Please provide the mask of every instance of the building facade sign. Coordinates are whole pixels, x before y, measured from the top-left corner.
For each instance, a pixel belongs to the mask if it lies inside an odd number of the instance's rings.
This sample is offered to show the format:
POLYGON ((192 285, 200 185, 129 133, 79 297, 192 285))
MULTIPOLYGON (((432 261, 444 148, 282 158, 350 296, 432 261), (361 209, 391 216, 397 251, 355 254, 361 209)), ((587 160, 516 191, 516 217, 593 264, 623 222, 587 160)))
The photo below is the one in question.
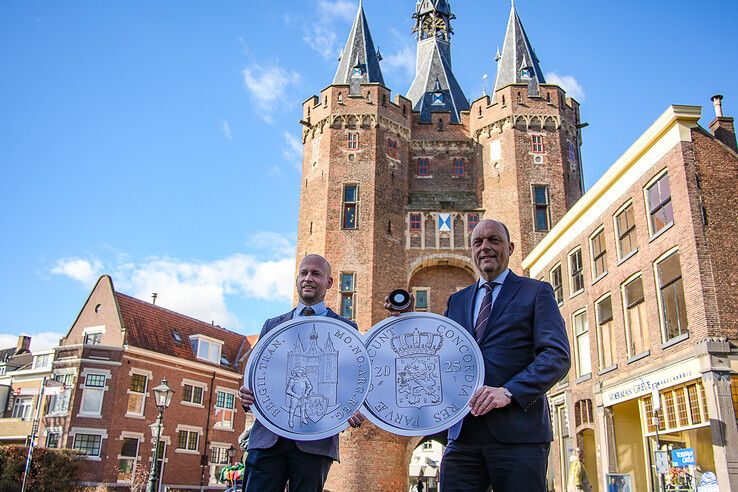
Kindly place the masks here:
POLYGON ((655 388, 662 389, 682 383, 696 378, 701 377, 700 364, 699 359, 690 359, 690 360, 644 375, 640 377, 602 391, 603 404, 607 407, 635 398, 648 394, 655 388))

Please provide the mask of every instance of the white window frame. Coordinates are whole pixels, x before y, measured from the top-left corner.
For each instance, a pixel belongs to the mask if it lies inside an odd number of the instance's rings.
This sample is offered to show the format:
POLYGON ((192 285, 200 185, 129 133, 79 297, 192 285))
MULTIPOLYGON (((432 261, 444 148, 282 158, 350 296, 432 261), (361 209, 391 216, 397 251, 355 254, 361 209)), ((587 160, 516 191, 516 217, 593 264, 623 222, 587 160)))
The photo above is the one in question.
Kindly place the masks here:
POLYGON ((80 402, 78 417, 95 418, 102 418, 102 409, 104 405, 105 393, 109 390, 108 381, 111 377, 110 371, 97 369, 91 369, 85 368, 80 375, 85 381, 79 385, 82 390, 82 396, 80 402), (101 392, 99 407, 97 411, 87 411, 84 409, 87 396, 96 392, 101 392), (88 386, 88 376, 104 376, 104 383, 102 387, 94 386, 88 386))
POLYGON ((150 371, 142 369, 133 368, 129 371, 129 375, 132 379, 134 375, 142 376, 146 377, 144 393, 135 392, 130 389, 130 383, 125 393, 128 395, 128 399, 126 409, 128 409, 128 404, 131 398, 131 395, 142 395, 142 399, 140 412, 131 412, 127 410, 125 417, 143 418, 145 411, 147 398, 150 396, 150 383, 153 379, 153 373, 150 371))
POLYGON ((100 342, 102 342, 102 337, 106 331, 106 325, 98 325, 96 326, 88 327, 83 329, 82 338, 82 344, 91 346, 102 345, 102 343, 95 344, 86 344, 88 335, 100 335, 100 342))
MULTIPOLYGON (((229 421, 224 421, 221 417, 216 420, 214 424, 214 428, 217 429, 233 430, 234 426, 235 415, 237 407, 237 391, 227 388, 216 386, 216 392, 213 407, 214 417, 218 409, 221 408, 225 411, 231 411, 231 416, 229 421), (225 407, 218 407, 217 404, 217 395, 219 391, 227 395, 229 394, 233 396, 233 408, 229 409, 225 407)), ((224 400, 228 397, 224 396, 224 400)))
POLYGON ((34 396, 15 396, 12 409, 11 418, 16 418, 22 421, 31 421, 33 417, 34 403, 34 396))
POLYGON ((229 465, 228 449, 233 445, 231 443, 217 442, 211 442, 209 446, 208 460, 209 470, 209 485, 220 485, 219 479, 220 473, 223 467, 229 465), (215 463, 211 462, 213 450, 216 448, 222 450, 225 456, 225 463, 215 463))
POLYGON ((54 372, 52 379, 56 380, 56 376, 63 376, 65 380, 66 378, 71 375, 71 380, 69 384, 65 383, 63 384, 67 384, 66 388, 62 394, 58 395, 52 395, 49 400, 47 416, 59 416, 68 414, 72 400, 72 394, 75 376, 77 372, 73 369, 62 369, 54 372), (51 408, 57 406, 60 400, 65 408, 54 410, 51 408))
POLYGON ((572 337, 573 335, 575 353, 576 375, 577 378, 582 378, 591 376, 592 372, 591 349, 591 331, 589 327, 589 315, 586 308, 582 308, 573 312, 571 315, 572 337), (582 373, 581 362, 581 357, 579 345, 579 338, 576 329, 576 325, 575 318, 583 313, 584 313, 587 327, 586 334, 588 341, 589 353, 585 354, 589 363, 589 372, 585 373, 582 373))
POLYGON ((98 428, 83 428, 71 427, 69 434, 71 442, 71 448, 75 449, 76 436, 79 434, 94 435, 101 435, 100 448, 100 455, 89 455, 83 454, 81 458, 92 461, 102 461, 102 459, 104 440, 108 438, 107 430, 98 428))
POLYGON ((185 378, 184 377, 181 383, 182 391, 182 396, 184 399, 184 389, 185 385, 193 386, 193 392, 192 394, 194 398, 194 388, 197 387, 202 390, 201 399, 202 399, 201 403, 197 403, 193 401, 189 401, 182 399, 181 404, 185 406, 190 406, 198 408, 204 408, 205 393, 206 395, 208 388, 208 384, 202 382, 185 378))
POLYGON ((190 336, 190 340, 197 339, 197 349, 195 355, 197 359, 219 364, 221 359, 222 349, 224 342, 208 336, 198 334, 190 336), (204 341, 208 346, 208 351, 206 357, 201 356, 201 348, 204 341))
POLYGON ((136 474, 141 460, 141 446, 145 441, 144 433, 138 433, 123 431, 118 439, 122 441, 127 438, 130 439, 135 439, 138 441, 136 455, 135 457, 119 455, 118 453, 117 458, 118 462, 125 460, 132 461, 133 463, 131 475, 132 475, 132 480, 123 480, 116 478, 117 483, 129 484, 135 481, 136 474))
POLYGON ((37 353, 33 358, 33 366, 32 366, 34 370, 42 369, 51 367, 53 362, 53 351, 48 353, 37 353), (43 365, 39 365, 39 361, 43 358, 46 358, 47 363, 43 365))
POLYGON ((44 429, 43 437, 44 435, 44 447, 48 447, 48 439, 49 435, 54 434, 58 435, 58 439, 56 448, 49 448, 52 449, 58 449, 62 447, 62 427, 48 427, 44 429))

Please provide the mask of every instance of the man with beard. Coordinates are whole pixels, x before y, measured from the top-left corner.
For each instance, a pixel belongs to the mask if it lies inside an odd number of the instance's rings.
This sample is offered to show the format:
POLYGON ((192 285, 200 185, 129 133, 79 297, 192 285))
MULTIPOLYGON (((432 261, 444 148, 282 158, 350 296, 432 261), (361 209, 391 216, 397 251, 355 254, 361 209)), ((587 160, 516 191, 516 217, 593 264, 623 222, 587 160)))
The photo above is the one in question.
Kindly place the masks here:
MULTIPOLYGON (((339 455, 338 442, 338 435, 314 441, 301 441, 284 438, 276 435, 256 420, 253 426, 249 439, 246 469, 248 480, 244 488, 246 492, 283 492, 288 482, 290 492, 322 492, 332 462, 338 460, 339 455)), ((260 337, 284 322, 303 316, 326 316, 340 320, 356 328, 356 324, 340 316, 325 306, 324 300, 327 291, 333 284, 330 265, 326 259, 319 255, 312 254, 304 257, 300 264, 296 280, 299 302, 296 308, 275 318, 267 320, 262 329, 260 337)), ((241 386, 239 396, 243 409, 248 412, 254 401, 254 395, 251 389, 241 386)), ((359 427, 365 417, 357 411, 348 421, 352 427, 359 427)))

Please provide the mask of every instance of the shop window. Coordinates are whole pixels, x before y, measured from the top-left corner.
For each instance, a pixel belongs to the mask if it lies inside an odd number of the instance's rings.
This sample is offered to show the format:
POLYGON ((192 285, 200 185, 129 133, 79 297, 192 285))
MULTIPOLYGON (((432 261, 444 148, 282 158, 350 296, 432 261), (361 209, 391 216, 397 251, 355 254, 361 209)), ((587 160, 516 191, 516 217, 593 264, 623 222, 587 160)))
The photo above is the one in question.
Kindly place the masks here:
POLYGON ((534 212, 535 220, 535 231, 548 231, 550 227, 549 195, 548 190, 548 186, 542 185, 533 185, 534 212))
POLYGON ((127 414, 143 415, 144 411, 146 397, 147 383, 147 376, 145 375, 133 373, 132 376, 128 391, 128 399, 127 414))
POLYGON ((572 317, 573 331, 575 337, 576 363, 577 377, 588 376, 591 372, 591 366, 590 343, 587 315, 586 310, 574 314, 572 317))
POLYGON ((644 353, 649 347, 649 339, 646 310, 643 287, 642 277, 638 276, 624 285, 622 290, 625 313, 626 339, 628 356, 632 357, 638 354, 644 353))
POLYGON ((581 248, 570 253, 568 257, 569 261, 570 279, 570 291, 572 296, 575 295, 584 290, 584 278, 581 248))
POLYGON ((419 158, 417 164, 417 176, 430 176, 430 172, 429 159, 427 158, 419 158))
POLYGON ((592 275, 595 280, 599 278, 607 273, 607 268, 606 245, 604 232, 604 228, 592 236, 590 240, 592 259, 592 275))
POLYGON ((654 235, 672 224, 674 218, 670 190, 668 173, 664 173, 658 180, 648 187, 646 191, 647 201, 650 220, 651 234, 654 235))
POLYGON ((341 273, 340 278, 340 285, 341 305, 340 303, 341 316, 348 319, 353 320, 355 315, 354 306, 355 284, 355 273, 341 273))
MULTIPOLYGON (((693 383, 665 389, 660 391, 661 407, 659 414, 659 432, 675 432, 696 427, 701 427, 709 425, 709 419, 705 392, 701 380, 693 383)), ((643 421, 646 428, 646 434, 655 435, 656 429, 653 419, 653 407, 651 395, 642 396, 643 421)))
POLYGON ((656 264, 656 272, 661 304, 661 318, 663 326, 663 338, 665 342, 677 337, 688 333, 688 323, 680 264, 679 253, 676 251, 656 264))
POLYGON ((343 210, 342 225, 343 229, 358 229, 358 184, 345 184, 343 192, 343 210))
POLYGON ((608 296, 596 303, 596 308, 598 328, 598 343, 599 365, 600 369, 604 369, 615 365, 615 356, 616 352, 613 328, 613 314, 611 296, 608 296))
POLYGON ((550 275, 550 279, 554 294, 556 300, 559 305, 563 304, 563 284, 562 277, 561 264, 559 264, 551 270, 550 275))
POLYGON ((119 457, 119 462, 117 480, 120 482, 132 482, 135 475, 138 459, 139 438, 124 438, 119 457))
POLYGON ((618 250, 619 258, 623 258, 634 252, 637 248, 637 235, 633 207, 632 203, 627 205, 624 209, 615 216, 616 232, 618 239, 618 250))

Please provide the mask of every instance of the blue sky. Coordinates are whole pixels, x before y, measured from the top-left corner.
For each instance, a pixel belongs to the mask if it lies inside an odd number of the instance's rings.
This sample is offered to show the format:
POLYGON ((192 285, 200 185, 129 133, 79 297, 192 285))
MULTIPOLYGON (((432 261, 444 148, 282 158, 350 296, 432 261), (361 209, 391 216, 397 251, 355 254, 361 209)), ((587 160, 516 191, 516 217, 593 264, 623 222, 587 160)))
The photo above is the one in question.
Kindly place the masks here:
MULTIPOLYGON (((11 0, 0 3, 0 167, 0 228, 4 232, 0 247, 0 346, 12 345, 21 332, 34 336, 33 350, 50 346, 67 332, 99 273, 111 273, 118 290, 147 300, 153 291, 159 292, 158 304, 248 334, 257 332, 264 320, 290 308, 299 193, 301 102, 330 84, 358 2, 345 0, 247 1, 72 2, 11 0)), ((725 94, 724 111, 733 116, 738 105, 735 25, 738 3, 727 1, 618 2, 518 0, 516 6, 548 80, 558 81, 581 101, 582 119, 591 125, 584 130, 583 160, 587 188, 592 185, 627 147, 671 104, 703 105, 703 127, 714 117, 709 98, 716 93, 725 94)), ((469 99, 481 96, 483 74, 494 80, 494 54, 503 37, 510 6, 507 1, 455 0, 454 70, 469 99)), ((405 93, 414 75, 413 0, 364 0, 374 42, 382 51, 384 79, 393 93, 405 93)))

